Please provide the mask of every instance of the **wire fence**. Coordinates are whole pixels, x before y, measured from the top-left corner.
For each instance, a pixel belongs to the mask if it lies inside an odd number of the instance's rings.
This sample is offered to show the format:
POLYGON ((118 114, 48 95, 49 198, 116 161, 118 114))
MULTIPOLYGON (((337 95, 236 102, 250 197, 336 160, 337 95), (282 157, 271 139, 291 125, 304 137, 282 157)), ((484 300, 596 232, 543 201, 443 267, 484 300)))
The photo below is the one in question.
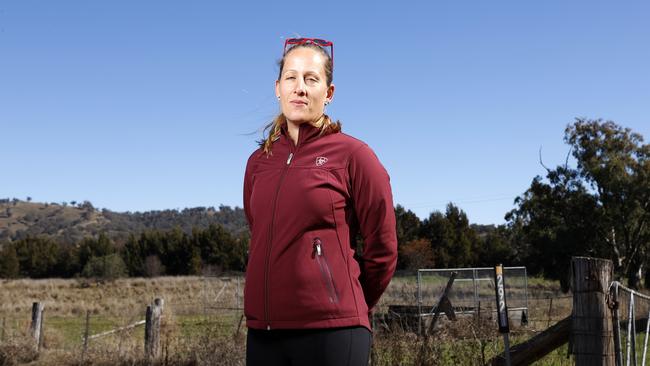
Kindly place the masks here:
MULTIPOLYGON (((230 344, 219 345, 231 353, 221 356, 233 359, 233 364, 241 364, 244 354, 243 347, 246 329, 243 313, 243 273, 229 276, 207 276, 190 279, 132 279, 88 286, 70 280, 58 284, 55 280, 36 289, 18 290, 26 296, 35 294, 44 297, 43 344, 45 350, 61 350, 83 360, 83 354, 100 355, 122 359, 144 354, 145 328, 140 324, 131 326, 144 320, 146 307, 157 296, 164 298, 165 304, 162 320, 162 355, 193 351, 194 344, 206 343, 205 352, 214 352, 214 346, 207 343, 218 336, 229 340, 230 344), (84 352, 84 338, 88 328, 88 349, 84 352), (239 339, 234 347, 232 344, 234 339, 239 339), (113 333, 93 338, 107 332, 113 333), (51 292, 47 297, 43 290, 51 292)), ((479 288, 483 321, 476 322, 471 312, 459 311, 460 322, 445 322, 444 345, 458 354, 467 353, 469 349, 454 351, 453 347, 463 344, 473 349, 476 359, 480 359, 480 353, 486 350, 488 355, 499 352, 500 348, 495 322, 488 310, 493 304, 494 290, 479 288)), ((571 297, 542 289, 534 289, 527 294, 527 327, 518 323, 513 328, 516 339, 522 341, 571 314, 571 297)), ((0 295, 0 343, 30 336, 30 300, 18 302, 0 295)), ((391 304, 418 305, 417 275, 395 277, 380 302, 375 315, 386 313, 391 304)), ((376 339, 377 351, 384 355, 393 352, 412 336, 406 334, 393 342, 394 335, 380 333, 379 320, 375 319, 377 327, 376 339)), ((565 347, 546 357, 547 364, 564 365, 571 361, 565 347)), ((392 364, 388 361, 382 363, 381 356, 374 365, 392 364)), ((506 284, 518 284, 511 278, 506 278, 506 284)), ((463 286, 472 281, 460 281, 463 286)), ((435 298, 432 287, 431 298, 435 298)), ((474 299, 473 294, 465 298, 474 299)), ((408 353, 418 350, 404 350, 408 353)), ((490 283, 486 280, 478 283, 490 283)))
POLYGON ((616 355, 616 366, 636 366, 638 365, 645 366, 649 364, 648 359, 648 342, 650 327, 650 296, 626 287, 617 281, 611 283, 609 292, 614 310, 614 320, 615 324, 614 331, 616 355))
MULTIPOLYGON (((474 313, 479 310, 481 304, 486 305, 495 303, 494 268, 478 267, 476 268, 423 269, 418 270, 418 305, 433 304, 443 291, 452 273, 457 273, 448 298, 454 306, 454 310, 458 313, 474 313)), ((511 316, 527 316, 528 306, 528 279, 525 267, 504 267, 505 287, 507 294, 508 310, 512 312, 511 316)))
MULTIPOLYGON (((10 285, 28 285, 23 289, 16 289, 13 298, 0 294, 0 348, 0 359, 6 350, 18 349, 20 353, 25 353, 34 342, 30 314, 32 301, 38 301, 43 306, 42 317, 42 333, 37 348, 49 353, 64 353, 73 359, 72 364, 82 362, 89 354, 96 359, 110 360, 118 364, 117 360, 137 360, 145 357, 145 319, 148 305, 158 296, 164 298, 165 304, 161 319, 160 335, 162 354, 166 357, 181 354, 191 358, 197 351, 197 347, 203 347, 202 352, 207 355, 217 342, 227 343, 224 349, 242 348, 245 329, 243 310, 243 275, 181 278, 125 279, 112 282, 86 283, 89 281, 61 280, 16 281, 10 285), (15 347, 24 345, 24 349, 15 347)), ((241 363, 243 352, 231 352, 230 358, 221 359, 234 364, 241 363)), ((69 364, 60 360, 49 364, 69 364)))

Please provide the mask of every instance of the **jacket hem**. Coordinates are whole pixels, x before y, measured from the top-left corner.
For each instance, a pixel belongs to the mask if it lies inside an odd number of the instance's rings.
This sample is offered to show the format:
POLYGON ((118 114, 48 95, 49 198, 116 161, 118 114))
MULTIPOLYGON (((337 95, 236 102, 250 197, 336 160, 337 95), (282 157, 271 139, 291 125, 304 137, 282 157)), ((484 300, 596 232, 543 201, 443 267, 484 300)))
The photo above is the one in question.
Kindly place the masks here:
POLYGON ((315 320, 314 321, 306 320, 308 321, 300 320, 280 321, 274 320, 267 322, 266 321, 247 319, 245 325, 249 328, 266 330, 268 325, 270 325, 270 329, 304 329, 327 328, 332 328, 352 326, 358 325, 363 326, 372 332, 372 330, 367 317, 352 317, 331 319, 315 320))

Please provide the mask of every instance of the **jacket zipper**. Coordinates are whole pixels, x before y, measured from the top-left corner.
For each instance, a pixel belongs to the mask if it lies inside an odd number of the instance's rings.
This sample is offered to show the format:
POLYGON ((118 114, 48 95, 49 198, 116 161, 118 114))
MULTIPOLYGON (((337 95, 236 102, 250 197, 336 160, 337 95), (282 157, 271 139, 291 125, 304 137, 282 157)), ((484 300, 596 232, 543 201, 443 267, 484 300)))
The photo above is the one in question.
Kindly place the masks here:
POLYGON ((312 258, 315 258, 319 266, 321 273, 322 278, 327 288, 330 302, 335 304, 338 303, 338 296, 335 289, 334 284, 332 273, 329 266, 323 250, 321 238, 315 238, 313 241, 313 247, 312 258))
MULTIPOLYGON (((286 163, 281 175, 276 191, 274 199, 272 216, 271 223, 269 230, 269 239, 267 245, 265 260, 265 310, 264 308, 267 325, 266 329, 269 330, 271 329, 270 323, 269 298, 270 298, 269 291, 269 266, 272 240, 273 236, 273 231, 275 220, 275 213, 280 189, 291 162, 296 151, 292 151, 288 156, 286 163)), ((292 144, 291 140, 289 144, 292 144)))

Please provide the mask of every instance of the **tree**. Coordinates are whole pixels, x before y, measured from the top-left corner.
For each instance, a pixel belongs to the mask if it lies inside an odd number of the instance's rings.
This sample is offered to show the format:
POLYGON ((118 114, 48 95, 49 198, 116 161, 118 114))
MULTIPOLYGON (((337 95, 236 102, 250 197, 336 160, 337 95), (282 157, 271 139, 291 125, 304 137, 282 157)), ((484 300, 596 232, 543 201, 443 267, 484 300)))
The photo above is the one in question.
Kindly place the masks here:
MULTIPOLYGON (((130 276, 141 276, 148 275, 146 266, 145 268, 146 259, 150 254, 148 249, 145 244, 147 233, 143 231, 138 238, 133 234, 130 235, 122 250, 122 257, 130 276)), ((162 274, 162 266, 162 265, 158 256, 156 255, 160 264, 160 268, 156 268, 155 275, 162 274), (160 273, 158 269, 161 269, 160 273)), ((153 270, 153 263, 152 268, 153 270)))
POLYGON ((150 255, 145 258, 144 265, 144 272, 147 277, 156 277, 165 273, 165 269, 160 259, 157 255, 150 255))
POLYGON ((223 270, 233 269, 242 270, 246 263, 247 237, 241 236, 236 240, 223 226, 216 224, 212 224, 204 231, 194 230, 192 237, 193 246, 198 247, 200 256, 205 263, 213 267, 219 267, 223 270))
POLYGON ((415 239, 406 243, 405 243, 399 247, 399 253, 398 258, 402 263, 402 268, 408 270, 412 270, 412 271, 424 268, 434 268, 435 262, 431 246, 431 242, 427 239, 415 239))
POLYGON ((59 249, 59 253, 55 270, 56 276, 64 277, 65 278, 69 278, 79 274, 83 268, 79 261, 79 246, 69 242, 67 242, 71 244, 60 244, 59 249))
POLYGON ((613 258, 617 274, 627 276, 629 286, 638 289, 650 242, 650 146, 643 143, 643 137, 610 121, 578 119, 565 129, 565 142, 571 146, 572 155, 577 163, 577 168, 569 168, 568 163, 553 170, 547 169, 546 182, 538 175, 523 196, 517 198, 518 207, 505 217, 519 239, 518 252, 528 251, 535 260, 530 262, 546 275, 557 276, 565 273, 570 255, 597 255, 613 258))
POLYGON ((105 232, 101 232, 96 239, 89 237, 84 239, 81 244, 79 250, 79 263, 82 268, 93 258, 106 256, 116 252, 115 246, 105 232))
POLYGON ((421 222, 417 215, 410 210, 405 210, 405 208, 398 204, 395 209, 396 227, 398 243, 405 243, 414 240, 418 238, 421 222))
POLYGON ((513 237, 515 261, 525 265, 531 274, 541 274, 548 278, 559 279, 564 289, 568 289, 568 268, 571 256, 580 255, 605 256, 602 242, 597 235, 597 229, 602 216, 594 198, 578 178, 578 172, 565 166, 547 172, 546 183, 540 175, 534 178, 530 188, 514 201, 519 207, 506 214, 513 237))
POLYGON ((82 276, 87 277, 91 277, 111 280, 123 277, 127 274, 126 266, 120 256, 116 253, 98 257, 92 257, 84 267, 82 272, 82 276))
POLYGON ((18 277, 20 268, 19 265, 19 261, 13 244, 9 244, 4 246, 0 252, 0 278, 14 278, 18 277))
MULTIPOLYGON (((398 246, 398 251, 400 251, 404 245, 418 238, 421 223, 418 217, 412 211, 403 209, 405 208, 399 204, 395 207, 396 227, 398 246)), ((402 260, 402 256, 398 256, 397 269, 406 269, 408 265, 408 261, 402 260)))
POLYGON ((56 274, 56 268, 59 255, 59 244, 46 237, 32 237, 28 236, 23 239, 19 240, 13 244, 15 248, 19 263, 21 275, 34 278, 42 278, 51 277, 56 274))
POLYGON ((470 228, 468 219, 465 213, 451 202, 447 206, 445 214, 438 212, 431 213, 429 218, 422 223, 420 237, 428 239, 431 243, 436 264, 439 268, 470 266, 474 265, 477 259, 475 255, 479 240, 474 230, 470 228))
POLYGON ((195 252, 187 235, 177 225, 173 230, 169 231, 162 236, 162 248, 161 259, 163 264, 167 270, 167 274, 174 275, 185 275, 190 274, 190 268, 192 265, 192 257, 195 252))
POLYGON ((479 247, 476 252, 477 261, 473 264, 476 266, 483 267, 491 267, 500 263, 509 263, 513 264, 517 263, 510 236, 510 232, 506 226, 500 226, 495 229, 488 232, 479 240, 479 247))
POLYGON ((571 145, 581 176, 595 191, 594 195, 603 213, 603 222, 600 233, 612 251, 616 267, 628 278, 628 285, 638 289, 650 242, 650 145, 643 143, 643 136, 609 121, 579 119, 565 130, 565 141, 571 145))

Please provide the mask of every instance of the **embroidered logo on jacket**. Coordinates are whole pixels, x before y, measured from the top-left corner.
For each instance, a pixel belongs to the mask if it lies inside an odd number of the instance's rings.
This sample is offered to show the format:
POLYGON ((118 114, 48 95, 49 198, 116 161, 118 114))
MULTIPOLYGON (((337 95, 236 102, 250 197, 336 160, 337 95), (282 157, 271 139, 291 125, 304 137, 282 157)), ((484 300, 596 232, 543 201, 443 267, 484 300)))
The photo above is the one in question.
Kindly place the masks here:
POLYGON ((316 160, 316 166, 321 166, 325 164, 328 160, 326 157, 317 157, 316 160))

